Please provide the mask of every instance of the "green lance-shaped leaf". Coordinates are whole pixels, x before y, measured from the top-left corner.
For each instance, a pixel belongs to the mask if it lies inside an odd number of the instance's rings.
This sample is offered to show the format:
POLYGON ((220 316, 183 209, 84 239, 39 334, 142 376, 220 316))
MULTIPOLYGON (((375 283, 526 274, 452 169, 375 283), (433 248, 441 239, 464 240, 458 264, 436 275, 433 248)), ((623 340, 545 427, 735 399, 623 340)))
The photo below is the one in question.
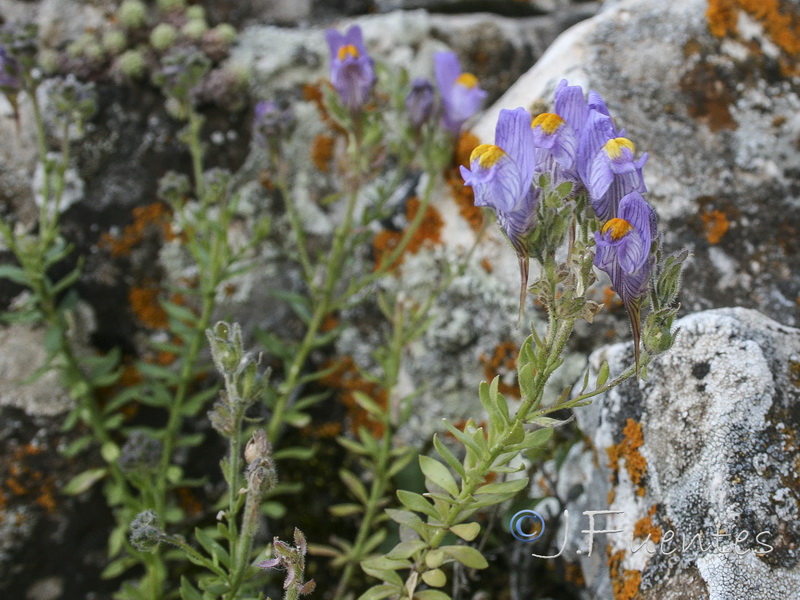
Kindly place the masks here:
POLYGON ((468 568, 481 569, 488 567, 488 563, 480 551, 470 546, 462 545, 451 545, 449 546, 444 546, 440 549, 446 554, 468 568))
POLYGON ((441 570, 437 568, 437 569, 428 570, 422 574, 422 579, 424 582, 432 587, 443 587, 447 583, 447 579, 445 573, 441 570))
POLYGON ((398 498, 403 505, 407 508, 414 511, 423 513, 434 518, 439 518, 440 516, 434 506, 420 494, 404 490, 398 490, 397 493, 398 498))
POLYGON ((441 463, 433 458, 422 455, 419 458, 420 467, 423 473, 429 481, 441 488, 455 498, 458 494, 458 485, 448 469, 441 463))
POLYGON ((450 531, 460 538, 468 542, 473 541, 479 534, 481 528, 479 524, 475 522, 465 523, 451 526, 450 531))
POLYGON ((365 505, 368 503, 368 493, 363 483, 351 472, 345 469, 340 469, 339 474, 340 478, 355 497, 365 505))
POLYGON ((607 361, 604 361, 601 366, 598 373, 596 384, 596 388, 602 387, 606 382, 608 380, 610 369, 607 361))

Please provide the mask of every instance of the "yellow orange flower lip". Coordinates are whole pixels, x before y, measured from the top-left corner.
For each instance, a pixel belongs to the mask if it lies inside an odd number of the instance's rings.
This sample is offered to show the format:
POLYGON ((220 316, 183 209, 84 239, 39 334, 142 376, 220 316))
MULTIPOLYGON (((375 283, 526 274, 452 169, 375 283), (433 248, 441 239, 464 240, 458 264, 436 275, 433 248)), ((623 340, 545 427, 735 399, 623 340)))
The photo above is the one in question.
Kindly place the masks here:
POLYGON ((506 153, 496 145, 486 144, 481 144, 472 151, 470 158, 471 163, 477 160, 480 167, 483 168, 490 168, 496 164, 506 153))
POLYGON ((476 76, 468 72, 464 72, 459 75, 456 79, 456 83, 470 89, 474 88, 478 86, 478 80, 476 76))
POLYGON ((344 60, 349 57, 355 58, 359 58, 359 51, 355 46, 351 44, 347 44, 340 47, 338 51, 337 56, 339 60, 344 60))
POLYGON ((554 113, 543 113, 539 115, 532 121, 531 126, 533 128, 540 126, 543 132, 549 135, 553 134, 560 126, 564 124, 564 120, 558 115, 554 113))
POLYGON ((604 144, 603 148, 608 156, 613 159, 618 159, 622 157, 623 149, 624 148, 630 149, 631 153, 635 153, 635 145, 629 139, 621 137, 613 138, 609 140, 604 144))
POLYGON ((612 241, 617 241, 623 237, 631 231, 634 227, 627 221, 620 218, 611 218, 602 228, 601 233, 606 234, 609 230, 611 233, 611 237, 612 241))

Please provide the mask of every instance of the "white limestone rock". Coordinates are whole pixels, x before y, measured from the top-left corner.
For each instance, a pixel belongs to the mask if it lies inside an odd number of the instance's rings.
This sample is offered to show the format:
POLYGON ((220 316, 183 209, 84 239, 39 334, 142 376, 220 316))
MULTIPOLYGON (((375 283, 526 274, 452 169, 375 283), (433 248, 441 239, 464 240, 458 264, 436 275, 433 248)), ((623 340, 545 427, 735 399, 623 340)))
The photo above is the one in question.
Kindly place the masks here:
MULTIPOLYGON (((627 585, 645 600, 678 600, 689 597, 701 600, 773 600, 780 597, 791 598, 800 587, 800 557, 796 548, 800 540, 800 416, 800 330, 784 326, 751 309, 731 308, 700 312, 679 320, 680 332, 672 351, 652 361, 646 381, 629 381, 575 412, 580 426, 593 446, 575 449, 560 475, 559 495, 582 484, 584 493, 568 506, 571 516, 567 560, 578 560, 587 581, 587 598, 613 598, 613 589, 627 585), (588 538, 579 531, 588 528, 584 510, 622 510, 621 514, 598 518, 595 529, 623 529, 620 533, 594 537, 593 557, 586 556, 588 538), (617 555, 615 567, 608 569, 609 556, 617 555), (585 453, 593 454, 596 461, 585 461, 585 453), (685 596, 689 585, 693 596, 685 596)), ((606 359, 613 373, 622 371, 632 360, 631 344, 619 344, 596 351, 589 359, 594 373, 606 359)))
MULTIPOLYGON (((720 23, 708 20, 706 0, 626 0, 605 3, 602 12, 564 32, 548 49, 544 56, 486 112, 473 129, 484 142, 492 142, 498 112, 504 108, 551 106, 553 90, 562 78, 602 94, 617 124, 649 159, 644 172, 651 202, 659 213, 669 249, 687 246, 694 252, 688 264, 683 304, 690 312, 717 306, 739 305, 757 309, 792 326, 800 323, 800 265, 797 235, 800 230, 800 189, 797 184, 800 155, 800 79, 791 66, 797 60, 780 48, 776 37, 793 31, 769 30, 775 25, 739 10, 737 31, 716 38, 710 31, 720 23)), ((800 15, 800 3, 793 1, 785 6, 788 15, 800 15)))

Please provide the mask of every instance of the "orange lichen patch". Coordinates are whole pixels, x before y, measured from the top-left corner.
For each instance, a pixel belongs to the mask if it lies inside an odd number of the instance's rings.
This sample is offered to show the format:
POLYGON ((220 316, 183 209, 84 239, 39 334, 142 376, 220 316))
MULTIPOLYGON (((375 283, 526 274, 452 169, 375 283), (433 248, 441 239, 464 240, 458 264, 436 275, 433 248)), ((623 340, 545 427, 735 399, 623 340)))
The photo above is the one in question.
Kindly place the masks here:
POLYGON ((686 109, 693 118, 704 124, 713 132, 736 129, 739 125, 733 115, 730 108, 736 101, 737 92, 720 71, 719 67, 707 61, 701 61, 684 73, 680 82, 680 88, 686 99, 686 109))
POLYGON ((608 311, 613 311, 619 309, 623 307, 622 301, 612 288, 612 286, 605 286, 603 289, 603 298, 602 302, 608 311))
POLYGON ((482 258, 480 262, 480 266, 488 273, 492 273, 493 271, 493 267, 491 263, 486 257, 482 258))
MULTIPOLYGON (((410 240, 407 247, 407 251, 413 253, 417 252, 424 246, 428 246, 437 245, 442 243, 441 234, 444 222, 438 210, 433 205, 428 205, 423 216, 419 227, 410 240)), ((421 207, 421 202, 418 197, 413 197, 408 200, 406 208, 406 217, 409 222, 415 219, 421 207)))
POLYGON ((203 504, 189 488, 181 487, 176 490, 179 505, 190 518, 200 516, 203 512, 203 504))
POLYGON ((168 241, 177 238, 171 227, 171 211, 163 202, 156 202, 151 204, 134 208, 132 212, 133 216, 133 222, 125 227, 121 235, 116 236, 106 233, 101 236, 98 246, 108 250, 113 257, 128 256, 134 247, 138 246, 149 232, 160 233, 168 241))
POLYGON ((488 358, 485 354, 481 354, 480 361, 483 366, 485 379, 491 382, 495 376, 500 376, 498 389, 501 394, 517 398, 521 397, 519 386, 516 379, 516 374, 517 358, 519 351, 518 347, 514 342, 506 341, 497 346, 492 356, 488 358), (514 380, 513 384, 505 383, 504 381, 509 373, 514 373, 514 380))
MULTIPOLYGON (((123 359, 122 370, 119 378, 114 384, 97 389, 97 396, 100 403, 104 405, 122 390, 135 386, 142 382, 143 378, 139 370, 130 358, 123 359)), ((124 415, 126 419, 130 419, 138 413, 139 403, 132 401, 117 409, 124 415)))
POLYGON ((789 365, 789 380, 793 386, 800 388, 800 361, 790 360, 789 365))
POLYGON ((384 428, 382 424, 374 420, 356 401, 356 393, 363 393, 379 406, 385 409, 388 399, 388 393, 376 383, 362 377, 356 364, 352 357, 346 356, 341 358, 333 371, 320 380, 320 384, 339 391, 338 398, 345 407, 349 418, 351 431, 356 434, 360 427, 365 427, 375 438, 382 437, 384 428))
POLYGON ((324 318, 320 328, 321 332, 327 332, 332 331, 339 326, 339 322, 337 318, 332 314, 327 314, 324 318))
POLYGON ((325 104, 324 99, 323 86, 331 86, 328 82, 323 81, 316 84, 312 84, 308 83, 303 86, 303 94, 304 100, 314 103, 319 113, 321 121, 332 131, 338 134, 346 135, 346 130, 339 125, 331 116, 325 104))
POLYGON ((567 563, 565 566, 564 579, 577 587, 582 588, 585 586, 585 578, 579 563, 567 563))
POLYGON ((479 231, 483 225, 483 211, 474 205, 474 195, 471 187, 465 186, 459 170, 459 166, 469 167, 471 154, 476 147, 480 145, 480 141, 473 133, 465 132, 458 137, 454 154, 454 166, 446 171, 445 176, 446 181, 451 190, 461 215, 475 232, 479 231))
POLYGON ((302 430, 303 436, 309 436, 321 439, 334 439, 342 434, 342 423, 331 421, 317 425, 304 427, 302 430))
POLYGON ((459 137, 456 142, 454 158, 455 165, 456 167, 461 166, 469 167, 472 153, 481 143, 478 137, 467 130, 459 135, 459 137))
POLYGON ((330 172, 330 163, 333 157, 335 139, 331 136, 323 134, 319 134, 313 139, 310 155, 312 162, 317 169, 322 172, 330 172))
POLYGON ((648 511, 647 515, 636 521, 634 525, 633 536, 636 538, 646 539, 649 534, 650 540, 656 544, 660 542, 663 535, 663 532, 660 526, 654 525, 652 520, 656 512, 656 505, 652 505, 648 511))
POLYGON ((797 74, 800 70, 797 64, 797 59, 800 54, 800 16, 779 0, 709 0, 706 16, 710 32, 717 37, 727 37, 737 34, 738 11, 744 11, 761 24, 770 40, 787 55, 780 62, 785 75, 797 74))
POLYGON ((736 0, 709 0, 706 12, 706 17, 710 32, 716 37, 724 37, 737 31, 738 11, 736 0))
POLYGON ((0 470, 3 485, 0 489, 0 508, 5 508, 12 498, 24 498, 26 502, 33 502, 48 513, 53 513, 56 509, 56 487, 53 478, 45 475, 43 471, 36 467, 34 457, 44 453, 45 448, 29 443, 14 448, 12 452, 6 457, 0 470))
POLYGON ((701 219, 703 223, 706 238, 710 244, 714 245, 719 243, 729 228, 730 223, 724 213, 719 210, 711 210, 701 214, 701 219))
MULTIPOLYGON (((423 247, 441 244, 441 232, 444 222, 438 210, 429 204, 418 227, 406 245, 404 252, 415 254, 423 247)), ((379 232, 373 240, 373 250, 375 258, 375 270, 382 268, 387 257, 395 250, 405 234, 405 230, 400 232, 388 231, 379 232)), ((420 199, 413 197, 408 200, 406 207, 406 218, 410 222, 416 218, 421 206, 420 199)), ((389 268, 394 269, 403 263, 403 252, 389 268)))
POLYGON ((168 315, 159 302, 159 290, 157 286, 154 282, 148 280, 143 282, 141 286, 132 286, 129 291, 129 300, 132 312, 143 325, 151 329, 165 329, 168 325, 168 315))
POLYGON ((608 561, 609 573, 612 583, 612 587, 615 600, 632 600, 637 596, 641 583, 641 572, 637 570, 622 569, 621 564, 625 554, 625 550, 620 550, 612 554, 608 548, 609 557, 608 561))
POLYGON ((619 468, 618 464, 621 458, 625 460, 625 468, 633 484, 638 487, 637 494, 643 496, 645 491, 641 483, 647 471, 646 461, 639 449, 644 445, 641 424, 629 418, 623 431, 623 439, 616 445, 606 448, 609 460, 609 466, 612 470, 615 479, 619 468))
POLYGON ((275 185, 272 179, 272 172, 268 169, 262 169, 258 175, 258 180, 261 186, 266 190, 271 191, 275 189, 275 185))

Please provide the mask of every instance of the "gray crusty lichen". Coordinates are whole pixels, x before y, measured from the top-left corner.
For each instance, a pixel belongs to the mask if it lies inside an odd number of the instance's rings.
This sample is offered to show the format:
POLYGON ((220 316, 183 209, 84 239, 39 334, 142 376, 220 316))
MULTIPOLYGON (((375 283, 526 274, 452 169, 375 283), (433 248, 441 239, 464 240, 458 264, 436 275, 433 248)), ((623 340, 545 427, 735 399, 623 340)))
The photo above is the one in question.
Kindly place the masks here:
MULTIPOLYGON (((579 560, 593 597, 640 598, 647 600, 676 600, 687 597, 686 581, 694 581, 690 596, 699 600, 766 600, 795 597, 800 581, 797 546, 800 541, 800 414, 797 410, 800 392, 795 371, 800 360, 800 330, 781 325, 751 309, 729 308, 696 313, 679 321, 680 332, 673 350, 652 362, 646 381, 627 383, 576 412, 579 423, 591 441, 595 462, 581 460, 581 449, 576 447, 561 473, 560 492, 581 484, 584 493, 568 506, 572 520, 582 519, 581 528, 571 523, 566 559, 579 560), (614 510, 622 513, 599 520, 596 529, 623 529, 620 533, 595 537, 593 557, 587 557, 586 517, 580 516, 584 510, 614 510)), ((595 370, 607 359, 614 373, 631 362, 631 345, 623 343, 594 352, 589 362, 595 370)))

